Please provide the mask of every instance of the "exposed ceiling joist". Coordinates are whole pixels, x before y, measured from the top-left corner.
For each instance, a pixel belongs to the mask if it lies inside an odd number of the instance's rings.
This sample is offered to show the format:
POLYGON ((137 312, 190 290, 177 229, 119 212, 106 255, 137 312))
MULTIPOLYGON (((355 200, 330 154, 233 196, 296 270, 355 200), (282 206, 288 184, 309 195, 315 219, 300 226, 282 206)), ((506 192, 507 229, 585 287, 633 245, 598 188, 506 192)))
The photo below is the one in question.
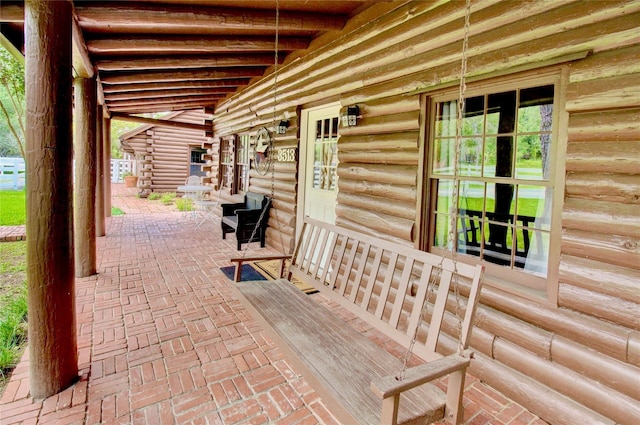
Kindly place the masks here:
POLYGON ((132 122, 175 128, 179 128, 206 132, 211 130, 210 126, 206 125, 159 119, 155 119, 135 116, 123 113, 112 112, 111 119, 132 122))

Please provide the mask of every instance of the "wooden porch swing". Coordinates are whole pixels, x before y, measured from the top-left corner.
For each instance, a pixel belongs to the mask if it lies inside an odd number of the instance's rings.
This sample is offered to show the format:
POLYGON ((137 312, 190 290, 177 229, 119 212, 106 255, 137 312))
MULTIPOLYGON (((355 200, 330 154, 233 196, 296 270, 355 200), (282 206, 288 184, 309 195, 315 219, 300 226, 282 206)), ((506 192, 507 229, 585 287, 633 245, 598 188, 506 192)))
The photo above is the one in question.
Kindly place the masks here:
MULTIPOLYGON (((339 422, 351 424, 426 424, 443 419, 459 425, 463 417, 462 399, 466 372, 473 354, 468 348, 484 267, 458 264, 456 257, 456 234, 458 186, 454 184, 448 240, 451 258, 446 258, 447 250, 440 256, 397 244, 305 217, 290 263, 285 279, 255 282, 239 282, 233 286, 237 296, 323 399, 339 422), (317 301, 297 289, 290 281, 295 279, 314 287, 333 305, 337 305, 407 350, 402 361, 317 301), (448 375, 446 393, 430 383, 448 375), (427 363, 409 368, 413 353, 427 363), (449 335, 457 335, 457 341, 449 335)), ((464 107, 466 60, 470 7, 468 0, 466 6, 455 163, 456 175, 460 148, 462 112, 464 107)), ((244 256, 234 260, 238 272, 243 261, 257 260, 244 256)))

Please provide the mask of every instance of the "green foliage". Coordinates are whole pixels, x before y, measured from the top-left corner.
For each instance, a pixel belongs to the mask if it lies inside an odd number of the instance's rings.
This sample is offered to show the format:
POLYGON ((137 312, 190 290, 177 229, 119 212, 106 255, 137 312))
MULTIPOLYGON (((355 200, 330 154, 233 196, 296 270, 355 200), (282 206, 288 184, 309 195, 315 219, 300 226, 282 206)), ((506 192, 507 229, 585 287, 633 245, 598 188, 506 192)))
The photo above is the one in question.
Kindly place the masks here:
POLYGON ((176 198, 176 194, 174 193, 168 192, 170 193, 164 193, 162 196, 161 201, 164 205, 168 205, 172 204, 175 198, 176 198))
POLYGON ((26 325, 27 315, 27 297, 26 284, 23 284, 19 292, 6 299, 0 301, 1 308, 0 311, 0 372, 3 376, 6 370, 15 366, 19 358, 20 349, 26 340, 27 336, 27 329, 26 325))
POLYGON ((8 226, 9 225, 24 225, 26 222, 26 217, 25 190, 20 191, 0 191, 0 225, 8 226))
POLYGON ((24 75, 24 66, 15 59, 7 50, 0 46, 0 156, 22 156, 21 146, 24 146, 24 112, 25 98, 24 75))
POLYGON ((148 199, 154 201, 152 200, 156 200, 161 199, 162 195, 160 193, 154 192, 150 194, 149 193, 148 199))
POLYGON ((125 212, 121 209, 117 207, 112 207, 111 210, 111 215, 114 216, 120 216, 125 214, 125 212))
POLYGON ((177 198, 176 201, 176 206, 179 211, 192 211, 194 206, 193 207, 193 203, 192 199, 188 198, 177 198))

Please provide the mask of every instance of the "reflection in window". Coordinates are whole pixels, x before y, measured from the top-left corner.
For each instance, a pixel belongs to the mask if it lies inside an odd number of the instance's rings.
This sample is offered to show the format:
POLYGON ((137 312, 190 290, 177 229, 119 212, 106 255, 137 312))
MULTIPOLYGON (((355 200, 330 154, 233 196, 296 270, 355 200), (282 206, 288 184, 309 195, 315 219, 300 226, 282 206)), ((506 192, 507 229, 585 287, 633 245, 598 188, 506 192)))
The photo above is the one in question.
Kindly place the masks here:
POLYGON ((250 159, 250 134, 246 134, 240 136, 237 142, 235 172, 236 183, 235 187, 237 192, 245 192, 249 190, 249 181, 250 159))
POLYGON ((554 85, 536 87, 488 94, 466 98, 458 165, 454 167, 456 143, 457 100, 440 102, 435 105, 435 123, 431 154, 430 175, 434 200, 431 209, 434 221, 431 240, 435 247, 446 247, 451 228, 450 218, 453 187, 458 183, 458 217, 453 239, 458 252, 474 256, 484 261, 526 271, 545 278, 547 271, 551 225, 552 184, 550 177, 554 85))
POLYGON ((219 179, 221 187, 231 190, 233 185, 233 175, 234 143, 233 138, 225 138, 220 141, 220 164, 219 179))
POLYGON ((316 121, 316 134, 314 144, 314 168, 313 187, 317 189, 333 191, 336 187, 337 150, 338 126, 338 117, 328 118, 316 121))

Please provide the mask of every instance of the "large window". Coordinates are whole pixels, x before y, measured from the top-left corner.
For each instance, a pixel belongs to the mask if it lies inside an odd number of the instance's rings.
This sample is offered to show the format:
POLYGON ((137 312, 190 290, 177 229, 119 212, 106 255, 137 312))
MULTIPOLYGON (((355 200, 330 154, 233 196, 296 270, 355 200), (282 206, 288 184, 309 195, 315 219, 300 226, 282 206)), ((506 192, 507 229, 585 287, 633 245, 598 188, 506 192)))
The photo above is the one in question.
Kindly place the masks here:
POLYGON ((249 134, 240 135, 237 144, 236 154, 235 175, 237 192, 244 192, 248 191, 249 187, 250 154, 250 143, 251 139, 249 134))
POLYGON ((479 261, 486 265, 488 273, 506 280, 514 281, 543 290, 549 273, 551 244, 559 223, 553 223, 554 173, 556 141, 554 133, 554 101, 557 87, 551 80, 548 84, 532 85, 474 93, 465 99, 458 164, 454 164, 456 153, 457 93, 433 98, 431 104, 433 122, 429 158, 430 221, 429 232, 430 245, 435 252, 453 243, 457 252, 471 261, 479 261), (455 189, 458 195, 457 207, 452 208, 455 189), (452 223, 451 216, 457 210, 458 218, 452 223))
POLYGON ((195 147, 190 147, 190 175, 200 176, 204 176, 206 173, 202 170, 202 166, 206 163, 202 155, 206 154, 206 150, 201 148, 195 147))
POLYGON ((220 140, 220 150, 219 159, 220 163, 219 170, 219 183, 222 188, 226 188, 233 194, 234 170, 234 161, 235 137, 225 137, 220 140))
POLYGON ((338 127, 338 117, 328 118, 316 121, 316 132, 314 144, 314 167, 313 188, 330 191, 335 191, 337 176, 336 172, 337 166, 337 149, 338 127))

